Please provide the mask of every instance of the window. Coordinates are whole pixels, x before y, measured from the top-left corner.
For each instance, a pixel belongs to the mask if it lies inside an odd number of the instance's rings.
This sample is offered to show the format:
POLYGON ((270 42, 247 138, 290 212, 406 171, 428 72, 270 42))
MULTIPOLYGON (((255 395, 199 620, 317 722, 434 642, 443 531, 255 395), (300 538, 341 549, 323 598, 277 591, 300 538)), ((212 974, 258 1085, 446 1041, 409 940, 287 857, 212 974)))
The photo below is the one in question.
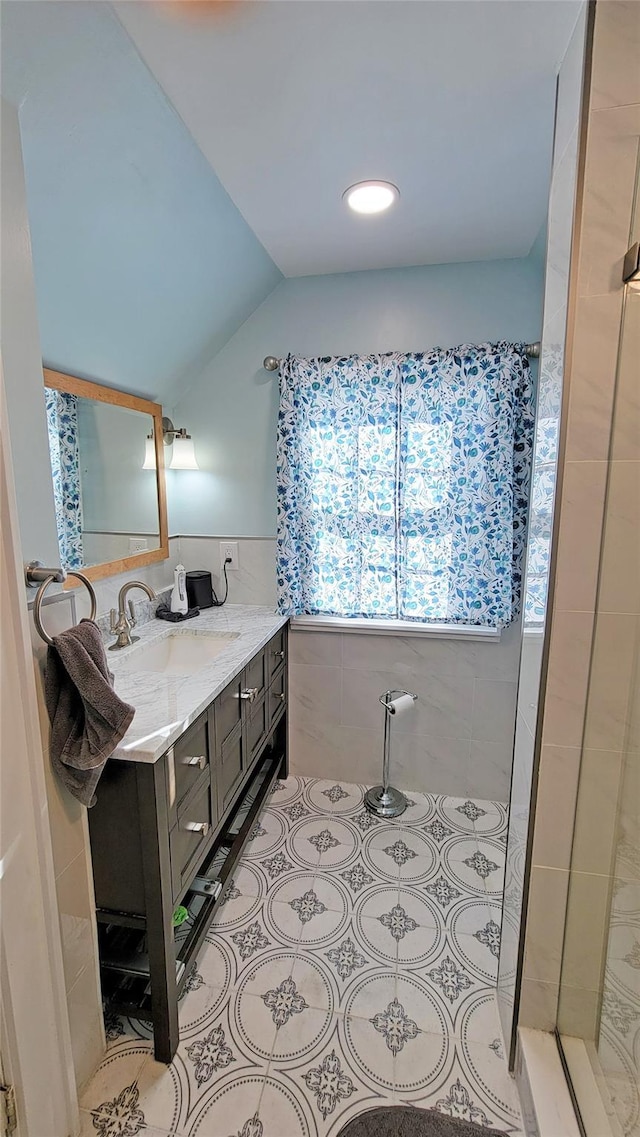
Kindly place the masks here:
POLYGON ((473 624, 498 628, 509 624, 519 611, 533 421, 531 378, 523 346, 498 343, 419 353, 312 359, 290 357, 282 364, 278 444, 278 587, 280 611, 289 615, 313 614, 473 624))

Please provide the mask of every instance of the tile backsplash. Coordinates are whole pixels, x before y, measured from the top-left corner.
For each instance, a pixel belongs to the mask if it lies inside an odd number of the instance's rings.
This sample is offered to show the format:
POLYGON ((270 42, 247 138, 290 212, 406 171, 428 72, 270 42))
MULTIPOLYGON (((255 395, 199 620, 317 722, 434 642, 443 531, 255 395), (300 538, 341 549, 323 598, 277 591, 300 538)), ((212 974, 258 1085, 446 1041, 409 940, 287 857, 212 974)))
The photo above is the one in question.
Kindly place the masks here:
POLYGON ((187 570, 203 569, 212 572, 213 586, 219 598, 224 595, 225 587, 224 575, 222 571, 220 545, 221 540, 232 540, 238 542, 238 570, 228 570, 228 598, 230 602, 271 606, 276 607, 276 575, 275 570, 276 538, 259 538, 235 537, 231 535, 226 537, 210 536, 181 536, 177 538, 179 558, 187 570))
MULTIPOLYGON (((157 608, 162 604, 170 603, 171 588, 167 588, 157 592, 155 600, 151 600, 142 592, 140 601, 134 599, 136 593, 130 593, 128 598, 133 600, 136 627, 143 625, 154 619, 157 608)), ((111 612, 98 615, 96 622, 104 638, 108 638, 112 635, 111 628, 111 612)))

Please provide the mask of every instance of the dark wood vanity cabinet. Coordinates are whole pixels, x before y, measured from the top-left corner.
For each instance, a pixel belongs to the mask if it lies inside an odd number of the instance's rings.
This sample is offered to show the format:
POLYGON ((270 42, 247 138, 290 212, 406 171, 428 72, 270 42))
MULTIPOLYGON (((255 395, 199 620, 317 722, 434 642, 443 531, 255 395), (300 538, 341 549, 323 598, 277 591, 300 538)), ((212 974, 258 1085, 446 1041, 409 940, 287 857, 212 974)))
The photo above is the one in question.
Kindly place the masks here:
POLYGON ((287 627, 282 628, 155 763, 117 760, 108 763, 99 785, 96 805, 88 812, 98 925, 103 998, 114 1012, 153 1021, 155 1057, 169 1063, 178 1045, 178 998, 256 818, 276 777, 286 776, 287 627), (178 904, 187 909, 188 919, 174 930, 172 917, 178 904))

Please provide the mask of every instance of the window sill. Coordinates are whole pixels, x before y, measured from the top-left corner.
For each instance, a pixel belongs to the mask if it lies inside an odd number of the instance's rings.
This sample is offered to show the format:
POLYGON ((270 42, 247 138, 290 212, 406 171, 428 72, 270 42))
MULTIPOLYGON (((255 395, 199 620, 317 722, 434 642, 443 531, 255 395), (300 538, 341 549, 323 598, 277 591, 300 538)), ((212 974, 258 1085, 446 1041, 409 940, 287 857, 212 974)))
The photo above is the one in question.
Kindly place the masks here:
POLYGON ((432 637, 449 639, 501 641, 501 630, 473 625, 453 624, 419 624, 411 621, 395 620, 356 619, 317 615, 302 615, 291 618, 290 624, 293 631, 342 632, 382 635, 432 637))

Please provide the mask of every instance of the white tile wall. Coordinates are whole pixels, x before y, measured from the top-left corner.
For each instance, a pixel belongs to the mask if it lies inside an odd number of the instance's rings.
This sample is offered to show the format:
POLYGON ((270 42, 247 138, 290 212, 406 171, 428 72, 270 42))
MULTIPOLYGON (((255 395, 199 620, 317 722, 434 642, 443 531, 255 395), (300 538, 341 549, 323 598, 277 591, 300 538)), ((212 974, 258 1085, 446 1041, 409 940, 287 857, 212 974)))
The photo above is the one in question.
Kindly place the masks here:
POLYGON ((378 701, 385 689, 408 689, 419 695, 415 707, 393 724, 391 767, 394 783, 407 790, 508 800, 515 715, 517 661, 519 652, 519 626, 506 629, 500 642, 479 643, 441 639, 316 631, 292 629, 290 639, 290 744, 292 773, 325 777, 350 776, 357 767, 359 780, 370 783, 380 780, 384 713, 378 701))
POLYGON ((205 569, 212 572, 213 586, 219 598, 224 595, 224 578, 221 571, 220 539, 238 541, 239 570, 228 571, 229 589, 229 602, 275 606, 276 602, 275 557, 275 538, 247 538, 228 535, 226 537, 212 536, 181 536, 175 539, 176 544, 171 557, 177 555, 187 570, 205 569))
MULTIPOLYGON (((499 642, 479 642, 415 637, 362 635, 328 631, 291 630, 290 739, 292 772, 310 776, 345 777, 369 783, 379 780, 381 766, 383 713, 377 698, 387 689, 398 687, 415 691, 420 698, 412 715, 395 724, 392 762, 396 782, 406 789, 507 800, 510 782, 520 635, 519 626, 506 629, 499 642)), ((180 536, 171 553, 189 569, 204 568, 212 572, 215 589, 221 595, 220 539, 238 540, 239 572, 229 572, 229 601, 276 605, 275 540, 226 536, 180 536)))
MULTIPOLYGON (((419 698, 413 715, 395 724, 392 761, 396 782, 406 789, 507 800, 511 770, 520 630, 513 626, 495 643, 398 636, 366 636, 330 631, 291 631, 290 710, 291 771, 315 777, 346 777, 365 782, 377 782, 381 769, 383 713, 377 698, 388 688, 399 687, 415 691, 419 698)), ((276 604, 275 565, 275 540, 231 536, 225 537, 175 537, 171 565, 178 556, 187 569, 205 568, 212 573, 215 590, 221 595, 220 540, 238 540, 239 572, 229 572, 229 600, 237 604, 276 604)))

